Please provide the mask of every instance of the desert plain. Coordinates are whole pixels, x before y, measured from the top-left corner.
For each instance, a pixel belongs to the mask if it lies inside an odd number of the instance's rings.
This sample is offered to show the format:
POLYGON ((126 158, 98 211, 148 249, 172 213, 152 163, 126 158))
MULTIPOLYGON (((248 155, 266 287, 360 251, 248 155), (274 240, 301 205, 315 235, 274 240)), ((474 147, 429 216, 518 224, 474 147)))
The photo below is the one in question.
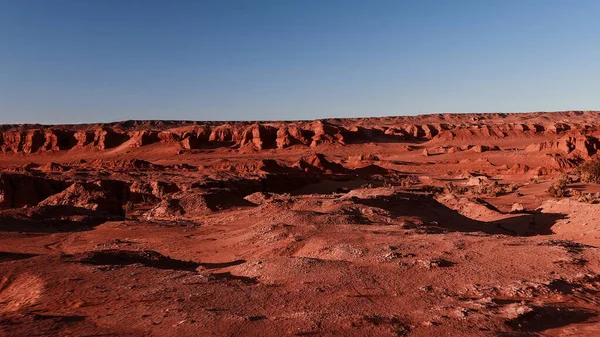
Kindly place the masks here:
POLYGON ((0 336, 556 336, 600 336, 600 186, 580 168, 595 161, 600 151, 600 111, 475 114, 438 114, 404 117, 242 122, 138 121, 77 125, 0 125, 0 336))

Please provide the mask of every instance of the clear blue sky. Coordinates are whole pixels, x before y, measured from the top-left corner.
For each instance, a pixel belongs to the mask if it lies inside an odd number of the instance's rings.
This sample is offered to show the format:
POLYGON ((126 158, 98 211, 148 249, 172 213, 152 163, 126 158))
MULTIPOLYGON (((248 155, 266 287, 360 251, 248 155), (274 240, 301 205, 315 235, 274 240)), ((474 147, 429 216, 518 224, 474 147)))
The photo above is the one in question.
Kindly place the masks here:
POLYGON ((0 123, 29 122, 53 123, 109 121, 132 119, 190 119, 194 120, 289 119, 398 115, 444 112, 540 111, 575 109, 600 109, 600 1, 594 0, 289 0, 270 1, 250 0, 171 0, 0 0, 0 123))

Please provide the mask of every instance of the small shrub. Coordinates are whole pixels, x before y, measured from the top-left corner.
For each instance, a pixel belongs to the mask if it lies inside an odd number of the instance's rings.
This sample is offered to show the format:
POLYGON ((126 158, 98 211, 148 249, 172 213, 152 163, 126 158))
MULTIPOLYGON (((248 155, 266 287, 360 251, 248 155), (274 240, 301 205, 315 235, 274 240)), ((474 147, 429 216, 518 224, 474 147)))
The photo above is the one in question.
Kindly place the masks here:
POLYGON ((566 185, 572 183, 573 181, 573 179, 566 173, 562 173, 559 178, 559 183, 566 185))
POLYGON ((577 170, 582 180, 589 183, 600 183, 600 159, 596 159, 594 160, 588 161, 582 164, 577 170))
POLYGON ((445 189, 441 187, 437 186, 427 185, 425 185, 421 187, 421 190, 424 192, 435 194, 439 194, 444 193, 445 189))
POLYGON ((508 193, 505 187, 501 184, 500 184, 496 181, 492 184, 491 185, 489 189, 490 189, 488 193, 491 196, 495 197, 507 194, 508 193))
POLYGON ((415 175, 409 175, 405 177, 399 179, 399 182, 400 186, 407 187, 415 186, 416 185, 420 184, 420 179, 415 175))
POLYGON ((486 195, 490 196, 495 197, 506 194, 507 193, 505 187, 500 184, 496 181, 491 184, 486 183, 482 183, 476 186, 471 190, 472 194, 477 195, 486 195))
POLYGON ((518 192, 518 190, 521 186, 521 185, 517 183, 513 183, 508 186, 508 191, 511 192, 518 192))
POLYGON ((558 182, 554 183, 548 187, 547 192, 549 195, 556 198, 569 196, 568 195, 567 183, 563 180, 559 180, 558 182))
POLYGON ((600 193, 583 193, 578 197, 578 201, 592 204, 596 204, 600 203, 600 193))
POLYGON ((461 195, 467 193, 468 189, 464 187, 460 187, 450 182, 451 183, 447 183, 444 187, 444 192, 448 194, 454 194, 461 195))

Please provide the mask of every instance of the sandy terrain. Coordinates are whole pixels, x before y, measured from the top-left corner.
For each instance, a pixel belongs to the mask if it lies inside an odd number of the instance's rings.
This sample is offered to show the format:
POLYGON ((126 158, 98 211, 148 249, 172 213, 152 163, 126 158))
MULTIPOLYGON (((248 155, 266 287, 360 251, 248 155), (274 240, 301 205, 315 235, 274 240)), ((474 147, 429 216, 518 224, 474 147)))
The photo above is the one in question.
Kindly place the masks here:
POLYGON ((576 167, 599 156, 600 112, 559 112, 519 114, 454 114, 293 122, 215 122, 135 121, 89 125, 0 125, 0 336, 282 336, 600 336, 600 206, 593 202, 600 197, 600 185, 578 180, 576 167), (567 194, 557 199, 546 192, 550 186, 568 177, 567 194))

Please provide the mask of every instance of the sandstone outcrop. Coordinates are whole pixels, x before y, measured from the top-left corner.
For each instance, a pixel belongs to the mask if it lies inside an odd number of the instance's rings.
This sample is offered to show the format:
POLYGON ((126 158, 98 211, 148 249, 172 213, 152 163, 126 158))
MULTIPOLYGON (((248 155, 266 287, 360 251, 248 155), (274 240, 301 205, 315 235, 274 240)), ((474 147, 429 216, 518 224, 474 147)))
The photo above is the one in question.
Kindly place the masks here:
POLYGON ((306 157, 302 159, 293 166, 298 167, 306 172, 313 173, 327 173, 329 174, 344 173, 348 172, 346 168, 340 164, 328 160, 324 154, 319 153, 315 153, 306 157))
POLYGON ((281 150, 293 147, 312 147, 343 146, 351 144, 380 143, 430 142, 432 146, 442 145, 447 153, 452 153, 451 147, 460 148, 460 142, 477 146, 474 151, 494 150, 490 144, 518 139, 531 139, 527 152, 555 151, 587 157, 595 155, 600 149, 598 138, 598 112, 560 112, 542 115, 537 113, 521 114, 452 114, 346 119, 326 119, 311 121, 281 122, 226 122, 130 121, 106 124, 47 126, 34 125, 8 126, 0 129, 0 152, 29 154, 47 151, 69 151, 94 148, 103 151, 119 148, 142 147, 159 143, 171 145, 178 144, 184 150, 207 149, 221 147, 261 150, 277 149, 281 150), (561 119, 569 122, 552 121, 561 119))
POLYGON ((21 174, 3 173, 0 176, 0 208, 16 208, 35 205, 50 196, 60 192, 69 186, 68 182, 61 181, 21 174))

